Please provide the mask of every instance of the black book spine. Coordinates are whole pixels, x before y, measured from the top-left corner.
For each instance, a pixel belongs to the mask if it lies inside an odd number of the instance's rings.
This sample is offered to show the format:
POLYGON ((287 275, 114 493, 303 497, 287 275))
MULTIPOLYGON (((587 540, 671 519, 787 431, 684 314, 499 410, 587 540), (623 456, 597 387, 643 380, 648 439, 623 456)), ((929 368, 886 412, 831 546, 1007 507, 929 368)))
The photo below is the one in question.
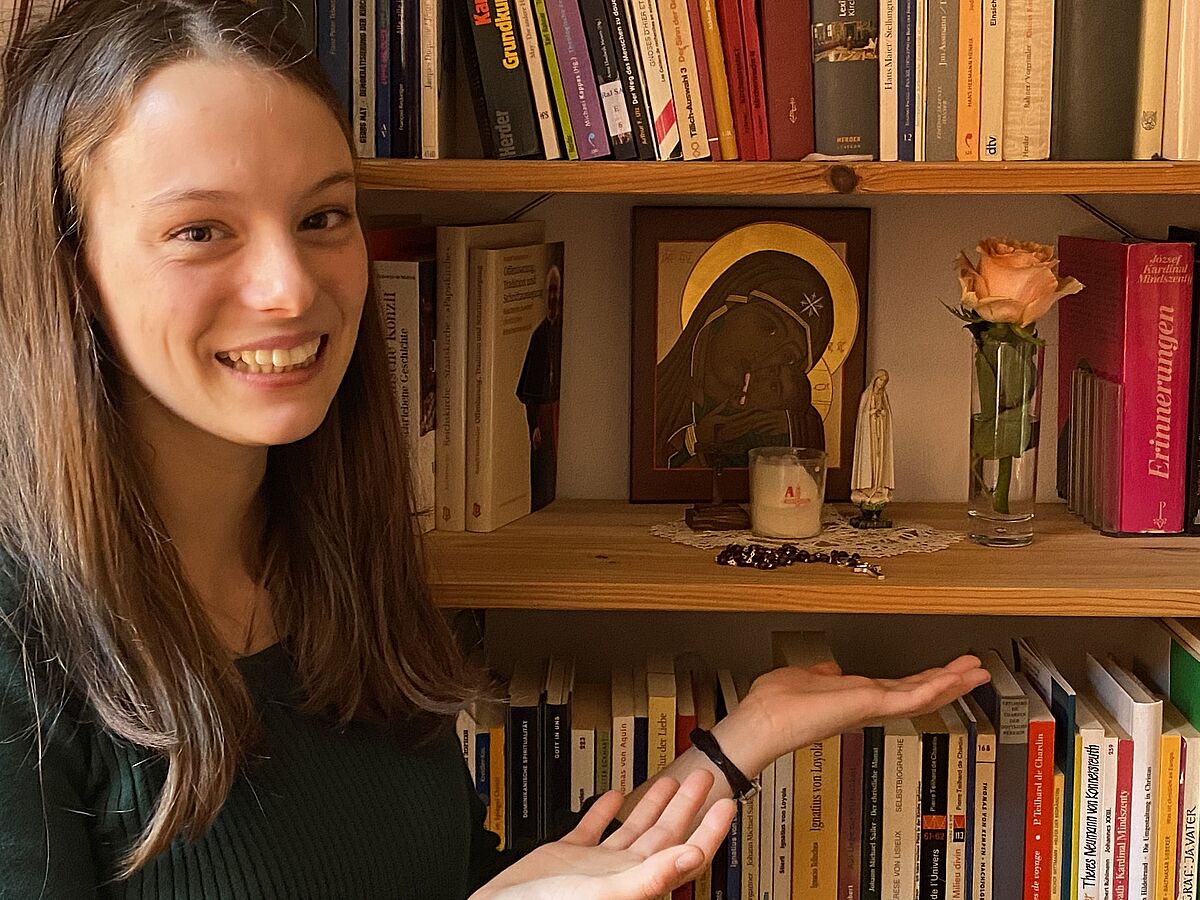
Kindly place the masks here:
POLYGON ((579 0, 587 42, 607 127, 613 156, 617 159, 638 159, 638 151, 632 131, 630 112, 626 100, 624 87, 617 63, 615 43, 606 7, 608 0, 579 0))
POLYGON ((506 782, 507 836, 508 846, 520 851, 530 850, 538 844, 539 824, 539 780, 540 757, 538 748, 539 740, 539 707, 510 707, 506 740, 506 782))
POLYGON ((635 788, 647 780, 648 774, 648 718, 644 716, 635 716, 634 723, 634 760, 633 764, 635 788))
POLYGON ((542 815, 540 819, 539 842, 557 836, 570 812, 570 786, 571 768, 570 725, 570 704, 546 704, 544 716, 542 815))
POLYGON ((526 59, 521 51, 519 27, 509 0, 457 0, 459 28, 463 39, 463 57, 479 124, 481 141, 486 157, 499 159, 531 157, 542 154, 536 112, 530 91, 526 59))
POLYGON ((639 159, 655 160, 656 142, 651 122, 651 116, 646 104, 644 81, 632 42, 635 38, 630 30, 623 0, 606 0, 606 10, 612 31, 618 71, 621 76, 630 111, 634 142, 639 159))
POLYGON ((946 814, 947 809, 948 733, 925 733, 922 738, 921 825, 920 851, 919 900, 945 900, 947 831, 946 814))
POLYGON ((1168 240, 1194 243, 1195 263, 1193 278, 1192 332, 1189 410, 1187 430, 1187 467, 1184 529, 1189 534, 1200 534, 1200 280, 1195 273, 1200 273, 1200 231, 1171 225, 1168 232, 1168 240))
POLYGON ((392 156, 398 158, 412 158, 420 155, 419 109, 418 103, 420 74, 419 53, 418 0, 392 0, 392 34, 390 51, 392 106, 392 156))
POLYGON ((863 809, 860 878, 860 900, 881 900, 881 861, 883 818, 882 794, 883 790, 884 735, 882 726, 864 727, 863 789, 862 798, 863 809))
POLYGON ((877 46, 879 34, 878 4, 863 2, 849 4, 842 0, 813 0, 812 6, 815 149, 818 153, 830 155, 861 155, 877 159, 879 152, 879 99, 877 46))

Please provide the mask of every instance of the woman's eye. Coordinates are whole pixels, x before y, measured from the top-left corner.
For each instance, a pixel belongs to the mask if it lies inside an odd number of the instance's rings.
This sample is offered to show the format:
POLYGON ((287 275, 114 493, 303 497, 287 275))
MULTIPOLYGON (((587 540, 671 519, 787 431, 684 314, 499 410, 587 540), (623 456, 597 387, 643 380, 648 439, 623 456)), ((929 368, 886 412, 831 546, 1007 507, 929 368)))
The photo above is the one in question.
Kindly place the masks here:
POLYGON ((346 211, 338 209, 330 209, 318 212, 306 218, 303 223, 305 227, 316 230, 327 230, 338 226, 349 220, 349 215, 346 211))
POLYGON ((204 225, 191 225, 172 233, 171 239, 182 239, 186 243, 209 243, 212 239, 214 230, 212 226, 204 225))

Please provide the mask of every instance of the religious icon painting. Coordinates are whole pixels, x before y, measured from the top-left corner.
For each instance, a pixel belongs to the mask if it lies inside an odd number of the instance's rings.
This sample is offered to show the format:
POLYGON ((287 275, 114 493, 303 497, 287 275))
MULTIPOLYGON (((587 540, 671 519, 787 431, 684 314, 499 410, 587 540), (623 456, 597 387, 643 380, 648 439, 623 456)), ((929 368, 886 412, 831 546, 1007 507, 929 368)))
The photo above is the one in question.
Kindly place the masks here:
POLYGON ((640 208, 633 209, 633 337, 630 495, 633 502, 697 502, 748 499, 747 451, 760 446, 798 446, 825 450, 828 460, 826 499, 848 501, 858 400, 865 386, 866 297, 868 288, 870 209, 849 208, 640 208))

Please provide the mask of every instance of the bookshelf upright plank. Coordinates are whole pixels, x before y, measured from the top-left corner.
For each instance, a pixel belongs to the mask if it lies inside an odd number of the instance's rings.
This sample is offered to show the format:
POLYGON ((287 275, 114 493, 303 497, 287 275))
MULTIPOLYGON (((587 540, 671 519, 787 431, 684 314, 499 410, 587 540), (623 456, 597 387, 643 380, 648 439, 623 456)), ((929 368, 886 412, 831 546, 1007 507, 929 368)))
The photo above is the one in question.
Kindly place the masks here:
POLYGON ((359 182, 366 189, 503 193, 522 192, 689 195, 923 194, 1177 194, 1200 193, 1200 163, 1163 161, 1107 162, 942 163, 820 162, 698 162, 485 160, 471 159, 419 160, 370 159, 358 161, 359 182))
MULTIPOLYGON (((547 509, 489 535, 435 533, 428 536, 434 596, 441 606, 489 608, 841 612, 928 614, 1066 616, 1200 616, 1200 539, 1175 537, 1107 538, 1092 531, 1055 504, 1039 507, 1034 545, 1020 549, 986 549, 965 541, 933 554, 909 554, 881 560, 887 578, 878 580, 819 564, 765 572, 716 566, 712 553, 670 543, 649 534, 650 526, 682 516, 680 506, 635 506, 615 501, 559 501, 547 509)), ((889 510, 896 521, 917 521, 954 531, 965 526, 962 505, 900 504, 889 510)))

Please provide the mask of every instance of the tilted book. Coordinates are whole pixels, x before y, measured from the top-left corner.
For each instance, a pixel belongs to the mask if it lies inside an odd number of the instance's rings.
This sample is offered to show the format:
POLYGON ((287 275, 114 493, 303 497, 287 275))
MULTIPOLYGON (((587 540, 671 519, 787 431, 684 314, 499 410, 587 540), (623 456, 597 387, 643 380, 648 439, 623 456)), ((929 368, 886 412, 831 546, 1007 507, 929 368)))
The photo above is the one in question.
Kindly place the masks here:
POLYGON ((683 158, 688 161, 710 157, 708 142, 708 125, 705 118, 696 62, 696 48, 693 41, 688 4, 679 0, 657 0, 659 16, 664 42, 665 64, 676 108, 683 158))
POLYGON ((585 30, 578 0, 545 0, 560 75, 564 83, 568 112, 579 158, 585 160, 609 155, 610 147, 596 79, 589 54, 585 30))
POLYGON ((520 30, 511 0, 456 0, 464 61, 475 109, 483 151, 488 158, 503 159, 540 156, 542 152, 537 113, 530 90, 528 63, 521 50, 520 30))
POLYGON ((580 159, 573 129, 567 93, 569 85, 562 77, 554 35, 551 27, 548 6, 549 0, 531 0, 546 73, 549 78, 551 91, 557 113, 557 121, 562 141, 563 152, 568 160, 580 159))
POLYGON ((466 527, 467 531, 491 531, 546 506, 555 497, 562 351, 563 246, 560 242, 471 251, 471 275, 468 295, 469 337, 467 358, 466 527))
POLYGON ((509 247, 541 241, 544 235, 544 223, 535 221, 465 226, 439 226, 436 239, 438 288, 436 320, 438 327, 438 339, 436 343, 437 431, 435 499, 437 508, 436 528, 451 531, 465 531, 468 333, 468 287, 471 250, 483 247, 509 247))
POLYGON ((1059 460, 1069 445, 1072 371, 1084 365, 1123 387, 1113 432, 1104 438, 1116 452, 1118 477, 1109 489, 1115 533, 1177 533, 1183 531, 1186 476, 1186 457, 1194 252, 1190 244, 1145 242, 1131 243, 1065 236, 1059 242, 1061 276, 1072 275, 1084 284, 1083 291, 1061 303, 1059 333, 1059 460))
POLYGON ((746 52, 743 40, 739 0, 712 0, 715 4, 729 85, 732 119, 739 159, 754 160, 759 158, 755 137, 746 52))
POLYGON ((563 154, 557 129, 554 103, 544 64, 541 36, 533 6, 532 0, 512 0, 520 34, 522 51, 528 64, 529 81, 536 112, 544 159, 552 160, 561 158, 563 154))

